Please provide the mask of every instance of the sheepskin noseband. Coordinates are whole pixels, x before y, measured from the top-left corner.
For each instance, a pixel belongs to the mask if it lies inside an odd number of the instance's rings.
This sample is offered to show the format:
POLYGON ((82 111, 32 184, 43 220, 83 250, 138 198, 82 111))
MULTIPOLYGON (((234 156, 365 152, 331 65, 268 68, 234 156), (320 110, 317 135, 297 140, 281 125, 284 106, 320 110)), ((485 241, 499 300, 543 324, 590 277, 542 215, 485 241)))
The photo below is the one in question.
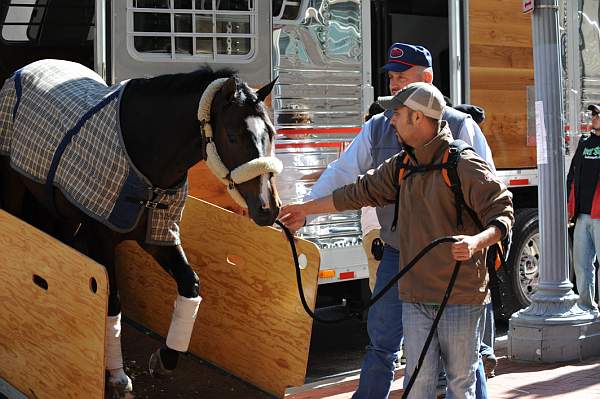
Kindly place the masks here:
POLYGON ((230 195, 242 208, 248 208, 246 201, 236 188, 236 184, 242 183, 267 173, 279 174, 283 168, 282 162, 277 158, 273 156, 255 158, 248 162, 243 164, 231 171, 224 165, 219 155, 213 140, 213 134, 210 122, 210 114, 213 97, 228 79, 222 78, 214 81, 210 84, 204 92, 199 103, 198 116, 206 141, 207 164, 212 173, 225 184, 230 195))

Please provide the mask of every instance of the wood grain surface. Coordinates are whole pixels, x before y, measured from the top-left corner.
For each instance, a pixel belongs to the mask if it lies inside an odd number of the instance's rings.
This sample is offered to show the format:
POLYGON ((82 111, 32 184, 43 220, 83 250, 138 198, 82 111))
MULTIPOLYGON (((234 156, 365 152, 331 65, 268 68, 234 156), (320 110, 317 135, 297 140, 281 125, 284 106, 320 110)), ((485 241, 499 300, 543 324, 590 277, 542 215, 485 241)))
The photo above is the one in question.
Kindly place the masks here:
POLYGON ((189 191, 189 195, 201 199, 228 210, 241 215, 247 215, 246 210, 238 205, 231 197, 228 193, 226 187, 221 181, 217 179, 209 169, 205 162, 200 162, 188 171, 189 191))
MULTIPOLYGON (((250 220, 189 196, 184 213, 181 236, 188 260, 200 278, 202 300, 190 345, 190 352, 271 394, 282 398, 286 387, 303 385, 308 358, 312 321, 303 310, 297 291, 294 266, 289 245, 280 232, 269 227, 259 227, 250 220)), ((168 332, 174 301, 177 293, 174 281, 148 256, 134 243, 126 242, 118 249, 118 279, 125 314, 164 337, 168 332)), ((303 286, 309 307, 314 308, 320 259, 317 247, 309 242, 299 239, 296 248, 308 258, 307 268, 302 271, 303 286)))
POLYGON ((531 32, 531 16, 521 14, 521 0, 470 0, 469 6, 470 103, 485 108, 486 120, 481 126, 491 148, 496 168, 506 169, 536 166, 536 147, 527 145, 527 86, 534 86, 533 58, 531 32))
POLYGON ((0 210, 0 376, 28 397, 35 398, 102 398, 104 394, 104 335, 107 310, 108 284, 104 267, 40 231, 0 210), (46 281, 47 290, 33 283, 34 274, 46 281), (96 282, 96 293, 91 290, 91 278, 96 282))

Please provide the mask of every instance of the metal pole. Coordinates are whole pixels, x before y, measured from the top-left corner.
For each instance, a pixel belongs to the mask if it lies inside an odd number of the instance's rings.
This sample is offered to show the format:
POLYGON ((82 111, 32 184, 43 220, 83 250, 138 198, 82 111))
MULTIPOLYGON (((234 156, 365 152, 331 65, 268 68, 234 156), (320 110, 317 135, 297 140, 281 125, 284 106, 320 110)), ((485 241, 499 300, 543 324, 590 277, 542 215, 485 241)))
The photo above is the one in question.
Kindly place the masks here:
MULTIPOLYGON (((567 225, 565 167, 565 145, 562 126, 562 75, 559 45, 558 16, 559 12, 557 0, 536 0, 533 15, 533 42, 536 107, 536 128, 538 152, 538 166, 539 180, 538 187, 541 253, 538 291, 532 297, 532 304, 527 308, 514 314, 510 319, 509 338, 509 355, 512 359, 549 362, 578 359, 598 353, 600 349, 594 349, 600 341, 600 323, 593 321, 592 315, 579 309, 576 304, 578 296, 572 291, 573 286, 569 279, 568 238, 567 225)), ((570 2, 569 7, 578 2, 570 2)))

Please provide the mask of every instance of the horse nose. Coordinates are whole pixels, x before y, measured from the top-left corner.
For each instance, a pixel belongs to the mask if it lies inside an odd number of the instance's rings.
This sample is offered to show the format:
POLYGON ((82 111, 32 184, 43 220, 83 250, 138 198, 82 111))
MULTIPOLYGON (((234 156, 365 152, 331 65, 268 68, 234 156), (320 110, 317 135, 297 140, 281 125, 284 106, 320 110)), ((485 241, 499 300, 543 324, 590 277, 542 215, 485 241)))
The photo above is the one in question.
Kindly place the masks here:
POLYGON ((268 226, 272 225, 275 221, 279 213, 279 208, 275 209, 261 209, 251 218, 255 221, 255 223, 261 226, 268 226))
MULTIPOLYGON (((261 211, 265 212, 269 212, 272 211, 273 207, 270 206, 270 203, 264 203, 264 201, 261 205, 261 211)), ((274 200, 274 208, 278 209, 277 210, 281 208, 282 204, 280 198, 278 197, 277 196, 274 200)))
POLYGON ((260 203, 261 211, 266 211, 271 212, 274 208, 278 211, 281 207, 282 204, 276 188, 275 184, 273 184, 269 178, 264 181, 263 191, 264 190, 260 198, 260 203))

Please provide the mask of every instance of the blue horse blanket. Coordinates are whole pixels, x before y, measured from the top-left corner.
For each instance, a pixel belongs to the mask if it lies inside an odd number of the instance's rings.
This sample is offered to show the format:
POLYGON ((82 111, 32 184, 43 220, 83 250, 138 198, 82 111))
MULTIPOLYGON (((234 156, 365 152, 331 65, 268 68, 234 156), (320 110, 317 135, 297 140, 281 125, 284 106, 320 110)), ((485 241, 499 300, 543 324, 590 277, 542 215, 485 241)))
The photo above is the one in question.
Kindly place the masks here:
POLYGON ((146 242, 161 245, 180 245, 179 226, 187 194, 187 181, 172 189, 158 189, 133 165, 124 146, 119 120, 120 101, 126 82, 108 87, 99 75, 80 64, 58 60, 42 60, 24 67, 6 80, 0 92, 0 154, 9 155, 12 168, 34 181, 58 188, 70 202, 91 217, 118 232, 128 232, 134 229, 144 211, 149 211, 146 242))

